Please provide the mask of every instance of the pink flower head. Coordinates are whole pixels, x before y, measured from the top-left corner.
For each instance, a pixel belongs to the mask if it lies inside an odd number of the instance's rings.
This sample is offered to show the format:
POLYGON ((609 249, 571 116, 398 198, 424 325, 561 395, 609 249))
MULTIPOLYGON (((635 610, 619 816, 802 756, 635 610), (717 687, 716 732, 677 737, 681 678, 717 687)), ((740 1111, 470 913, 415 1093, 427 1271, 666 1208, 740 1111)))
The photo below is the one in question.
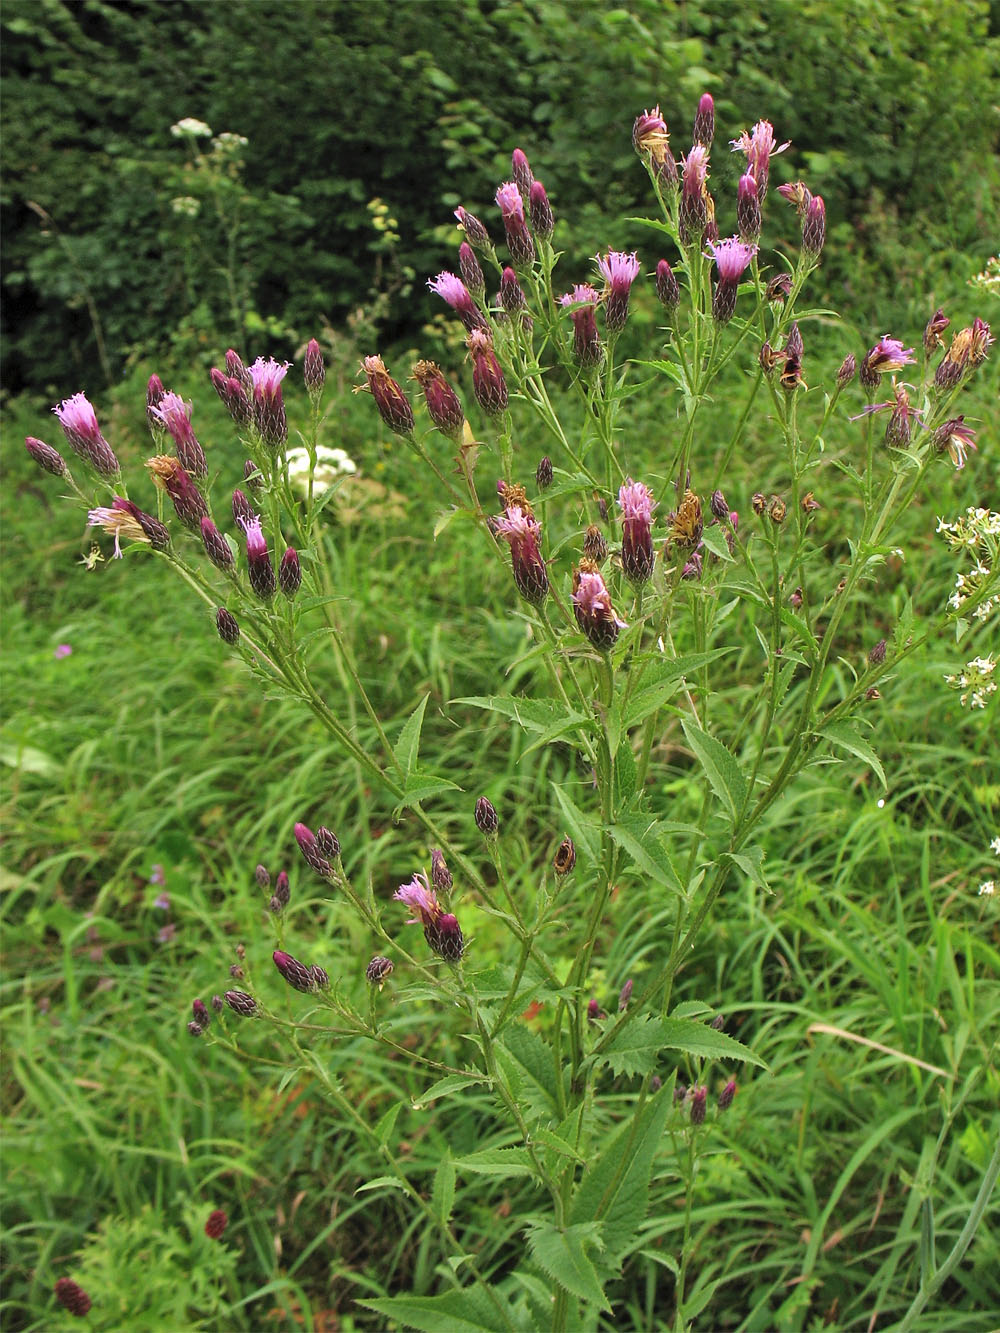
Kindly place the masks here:
POLYGON ((113 477, 120 471, 118 460, 101 433, 94 408, 84 394, 80 391, 53 408, 67 441, 77 454, 91 464, 103 477, 113 477))
POLYGON ((960 416, 947 421, 934 433, 934 444, 939 451, 947 450, 956 469, 962 469, 965 465, 969 450, 976 450, 975 433, 970 427, 964 424, 964 416, 960 416))
POLYGON ((444 912, 425 874, 418 872, 409 883, 400 886, 392 897, 404 903, 415 915, 408 919, 408 923, 419 923, 426 927, 436 925, 444 912))
POLYGON ((174 443, 178 458, 186 470, 197 476, 207 476, 207 463, 204 452, 193 431, 191 424, 192 405, 173 392, 164 392, 158 404, 149 409, 149 415, 165 426, 174 443))
POLYGON ((905 349, 901 341, 884 334, 863 359, 860 372, 861 383, 868 389, 877 385, 879 376, 888 373, 893 373, 916 361, 912 349, 905 349))
POLYGON ((642 483, 628 478, 619 490, 618 503, 622 513, 623 540, 622 547, 622 565, 627 578, 635 584, 641 584, 651 576, 654 560, 654 553, 651 532, 652 512, 657 507, 650 490, 642 483))
POLYGON ((63 659, 71 655, 73 651, 72 646, 66 643, 58 644, 54 652, 54 657, 57 659, 63 659))
POLYGON ((636 252, 630 253, 609 251, 606 257, 599 255, 594 257, 599 271, 608 286, 604 306, 606 330, 612 335, 620 332, 627 320, 630 289, 641 269, 636 252))
POLYGON ((590 284, 578 284, 572 291, 560 297, 558 302, 564 307, 569 307, 574 329, 574 356, 581 366, 590 366, 599 363, 602 354, 601 343, 596 324, 595 315, 596 306, 599 300, 599 294, 590 284))
POLYGON ((283 401, 281 384, 291 363, 278 363, 272 358, 258 358, 248 369, 251 385, 255 424, 265 445, 275 448, 283 446, 287 438, 287 422, 283 401))
POLYGON ((281 394, 281 384, 289 368, 291 363, 279 363, 270 356, 266 361, 259 356, 248 369, 254 397, 258 401, 275 398, 281 394))
POLYGON ((515 267, 528 267, 535 258, 534 243, 526 223, 523 201, 516 182, 505 182, 496 192, 496 201, 501 210, 508 248, 515 267))
POLYGON ((599 294, 590 284, 577 284, 571 292, 565 294, 559 298, 559 304, 566 307, 588 304, 596 305, 599 300, 599 294))
POLYGON ((582 562, 574 575, 572 598, 576 618, 580 628, 593 645, 607 651, 614 645, 620 630, 626 623, 617 616, 612 605, 609 592, 599 571, 588 562, 582 562))
POLYGON ((702 194, 707 181, 709 160, 709 151, 704 145, 694 144, 687 155, 681 157, 682 175, 685 194, 702 194))
POLYGON ((536 605, 541 604, 547 594, 549 585, 546 567, 539 548, 540 524, 517 504, 505 509, 504 515, 494 521, 494 531, 509 544, 511 550, 513 575, 519 591, 526 600, 536 605))
POLYGON ((891 417, 886 432, 886 444, 904 447, 909 444, 912 434, 912 421, 916 420, 918 424, 923 425, 921 412, 911 405, 907 391, 907 386, 893 382, 893 398, 882 403, 866 405, 862 412, 851 418, 852 421, 887 410, 891 410, 891 417))
POLYGON ((252 561, 268 556, 266 540, 263 534, 261 520, 259 516, 253 514, 250 518, 238 520, 243 528, 246 535, 246 543, 248 559, 252 561))
POLYGON ((649 154, 654 166, 660 165, 669 152, 669 134, 667 124, 657 104, 652 111, 646 110, 634 120, 632 139, 634 150, 641 157, 649 154))
POLYGON ((734 236, 718 243, 708 243, 717 266, 720 283, 738 283, 759 248, 755 245, 746 244, 734 236))
POLYGON ((524 223, 525 219, 524 207, 521 195, 515 182, 507 182, 500 186, 496 193, 496 203, 500 208, 505 225, 512 221, 524 223))
POLYGON ((134 514, 134 506, 120 497, 115 497, 111 507, 100 507, 88 511, 88 526, 101 526, 105 531, 114 536, 115 544, 114 558, 122 558, 120 543, 121 538, 148 544, 151 540, 134 514))
POLYGON ((466 285, 459 277, 448 271, 442 271, 433 280, 428 279, 427 286, 445 301, 460 317, 466 329, 470 331, 474 328, 487 328, 486 320, 476 305, 466 285))
POLYGON ((784 152, 790 145, 790 140, 776 148, 773 126, 770 122, 763 120, 756 123, 750 132, 744 131, 738 139, 731 141, 731 150, 744 152, 747 157, 747 170, 755 177, 761 199, 766 195, 768 181, 770 157, 784 152))
POLYGON ((627 527, 650 527, 653 512, 657 505, 650 490, 642 482, 634 482, 629 477, 619 490, 618 503, 622 513, 623 525, 627 527))

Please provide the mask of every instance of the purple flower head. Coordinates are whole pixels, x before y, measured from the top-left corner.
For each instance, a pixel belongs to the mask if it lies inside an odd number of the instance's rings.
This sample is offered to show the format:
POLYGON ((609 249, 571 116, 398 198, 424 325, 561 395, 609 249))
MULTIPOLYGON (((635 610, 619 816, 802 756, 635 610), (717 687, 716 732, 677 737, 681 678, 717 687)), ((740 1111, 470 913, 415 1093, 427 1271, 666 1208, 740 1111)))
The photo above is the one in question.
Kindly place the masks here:
POLYGON ((248 369, 251 385, 255 424, 265 445, 275 448, 283 446, 287 438, 287 421, 283 401, 281 385, 291 363, 279 363, 272 358, 265 360, 259 357, 248 369))
POLYGON ((703 145, 695 144, 686 155, 682 156, 681 161, 684 194, 691 193, 703 194, 706 184, 708 175, 709 157, 708 149, 703 145))
POLYGON ((166 944, 172 942, 176 935, 178 926, 174 923, 168 923, 160 928, 157 933, 157 941, 161 944, 166 944))
POLYGON ((275 950, 272 955, 272 959, 277 970, 289 986, 302 993, 308 993, 317 990, 316 982, 311 973, 310 968, 284 951, 275 950))
POLYGON ((610 595, 599 570, 584 561, 574 574, 572 598, 575 614, 579 627, 594 646, 606 650, 610 649, 617 639, 619 630, 627 624, 617 616, 611 603, 610 595))
POLYGON ((913 349, 905 349, 901 341, 884 334, 863 359, 860 372, 861 383, 867 388, 875 387, 880 376, 887 373, 893 373, 914 362, 913 349))
POLYGON ((726 283, 738 283, 759 248, 754 244, 746 244, 735 236, 718 243, 710 243, 710 248, 717 267, 720 281, 726 283))
POLYGON ((476 305, 465 283, 454 274, 448 271, 442 271, 433 279, 428 279, 427 284, 431 291, 440 296, 460 317, 467 331, 477 328, 484 329, 488 327, 486 320, 476 305))
POLYGON ((333 869, 328 859, 324 857, 313 832, 304 823, 295 823, 293 832, 304 859, 309 866, 322 877, 328 879, 333 877, 333 869))
POLYGON ((507 182, 500 186, 496 193, 496 203, 500 209, 505 224, 512 221, 524 223, 525 215, 522 197, 515 182, 507 182))
POLYGON ((259 356, 248 369, 252 390, 255 400, 273 399, 281 394, 281 384, 286 375, 291 363, 287 362, 280 363, 270 356, 266 361, 259 356))
POLYGON ((534 180, 530 188, 529 197, 529 216, 533 232, 538 239, 547 240, 552 236, 554 229, 554 215, 544 186, 541 181, 534 180))
POLYGON ((977 448, 975 441, 976 433, 964 423, 964 416, 960 415, 956 418, 947 421, 937 429, 933 438, 934 445, 940 451, 947 450, 956 469, 962 469, 965 465, 969 451, 977 448))
POLYGON ((66 643, 58 644, 54 652, 54 656, 57 660, 66 658, 72 654, 73 650, 71 645, 66 643))
POLYGON ((246 544, 248 557, 251 561, 266 557, 268 553, 267 543, 262 531, 261 517, 253 515, 249 518, 239 520, 246 535, 246 544))
POLYGON ((158 910, 165 911, 169 910, 170 904, 170 897, 168 893, 164 892, 154 898, 153 907, 158 910))
POLYGON ((173 392, 164 392, 158 405, 150 412, 168 431, 174 443, 180 461, 187 471, 197 476, 205 477, 208 470, 204 452, 193 431, 191 424, 192 405, 173 392))
POLYGON ((540 525, 531 514, 516 504, 505 510, 505 514, 494 522, 495 533, 509 543, 511 551, 513 573, 516 586, 523 597, 532 604, 539 605, 544 601, 549 589, 547 570, 539 548, 540 525))
POLYGON ((436 925, 443 913, 442 909, 426 875, 418 872, 410 882, 399 886, 392 898, 404 903, 415 915, 407 919, 409 923, 418 923, 424 925, 436 925))
POLYGON ((624 326, 627 319, 630 289, 640 270, 637 254, 609 251, 607 256, 594 256, 599 271, 607 286, 604 309, 606 328, 609 334, 617 334, 624 326))
POLYGON ((602 355, 601 343, 596 324, 595 311, 600 295, 590 284, 578 284, 572 291, 560 297, 559 302, 562 306, 570 308, 570 316, 574 326, 574 357, 581 366, 592 366, 599 362, 602 355))
POLYGON ((162 865, 157 863, 152 866, 150 877, 148 883, 159 886, 165 886, 166 880, 164 869, 162 865))
POLYGON ((651 111, 646 110, 634 121, 632 135, 633 149, 642 158, 648 156, 653 169, 671 184, 676 184, 676 165, 671 154, 668 127, 660 112, 660 108, 657 106, 651 111))
POLYGON ((803 215, 801 231, 803 251, 814 259, 819 256, 825 242, 825 205, 822 197, 817 195, 810 198, 803 215))
POLYGON ((651 492, 642 482, 634 482, 629 477, 619 490, 618 502, 622 515, 623 536, 622 549, 622 565, 627 578, 633 583, 638 585, 648 580, 652 573, 654 558, 651 530, 652 512, 657 507, 651 492))
POLYGON ((705 227, 709 220, 709 197, 707 187, 708 163, 708 150, 702 145, 694 145, 686 156, 681 159, 683 177, 681 198, 678 217, 680 238, 684 245, 692 245, 701 241, 705 227))
POLYGON ((527 267, 535 258, 534 244, 526 223, 523 201, 517 185, 514 181, 502 184, 496 194, 496 202, 501 210, 508 248, 515 267, 527 267))
POLYGON ((310 397, 316 398, 320 395, 324 387, 326 374, 325 365, 320 345, 316 338, 311 338, 307 345, 304 357, 303 374, 304 384, 310 397))
POLYGON ((487 332, 478 329, 470 332, 467 339, 467 346, 473 362, 473 382, 474 394, 482 409, 490 416, 500 416, 508 407, 508 391, 501 367, 493 349, 492 340, 487 332))
POLYGON ((531 187, 534 179, 526 154, 519 148, 514 148, 512 155, 512 176, 524 204, 528 203, 531 187))
POLYGON ((770 158, 785 151, 790 145, 790 140, 777 147, 771 122, 763 120, 756 123, 750 131, 744 131, 738 139, 731 141, 731 150, 745 152, 747 159, 747 169, 756 181, 761 200, 765 197, 767 190, 770 158))
POLYGON ((34 437, 25 437, 25 447, 30 457, 45 471, 56 476, 64 476, 67 470, 65 461, 56 450, 44 442, 34 437))
POLYGON ((907 391, 907 386, 893 382, 893 398, 881 403, 867 405, 860 413, 851 418, 852 422, 885 410, 891 410, 891 416, 887 427, 885 440, 887 444, 902 447, 908 446, 912 435, 912 421, 916 420, 918 424, 923 425, 921 412, 911 405, 907 391))
POLYGON ((120 543, 122 536, 129 540, 148 544, 150 540, 134 513, 134 507, 121 497, 115 497, 111 507, 99 507, 88 511, 88 526, 101 526, 105 531, 114 536, 115 544, 114 558, 123 558, 120 543))
POLYGON ((104 477, 114 477, 120 470, 118 462, 110 446, 101 434, 93 406, 82 392, 64 400, 57 406, 53 408, 67 441, 77 454, 91 464, 104 477))
POLYGON ((261 600, 269 600, 276 590, 276 579, 259 517, 254 514, 250 519, 240 520, 246 535, 246 548, 249 578, 252 589, 261 600))

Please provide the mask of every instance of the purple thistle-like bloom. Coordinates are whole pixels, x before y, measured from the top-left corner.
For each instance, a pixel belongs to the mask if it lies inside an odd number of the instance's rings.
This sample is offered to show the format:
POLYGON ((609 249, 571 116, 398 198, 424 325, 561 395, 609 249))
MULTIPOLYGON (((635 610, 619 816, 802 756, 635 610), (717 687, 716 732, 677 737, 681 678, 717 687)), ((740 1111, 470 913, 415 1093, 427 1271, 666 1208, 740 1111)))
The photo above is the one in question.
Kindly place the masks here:
POLYGON ((500 416, 508 407, 508 391, 501 367, 493 349, 492 339, 486 332, 477 329, 472 331, 467 338, 467 345, 473 361, 473 386, 475 396, 481 407, 489 416, 500 416))
POLYGON ((363 391, 365 387, 372 393, 379 414, 386 425, 395 433, 405 436, 411 435, 414 428, 414 419, 411 405, 399 385, 389 374, 380 356, 363 357, 361 369, 366 377, 367 385, 356 388, 355 392, 363 391))
POLYGON ((860 379, 863 386, 869 389, 876 387, 880 376, 887 373, 893 373, 914 362, 913 348, 905 349, 901 341, 884 334, 861 362, 860 379))
POLYGON ((531 186, 529 194, 529 217, 532 230, 537 238, 544 240, 550 239, 554 231, 554 215, 544 186, 540 181, 534 180, 531 186))
POLYGON ((425 874, 418 872, 410 882, 399 886, 392 898, 404 903, 415 915, 408 919, 408 924, 417 923, 422 924, 435 923, 443 912, 425 874))
POLYGON ((771 122, 763 120, 756 123, 750 131, 744 131, 738 139, 731 141, 731 150, 744 152, 747 157, 747 169, 756 181, 761 201, 766 196, 769 176, 769 161, 772 156, 782 153, 790 146, 790 140, 777 147, 771 122))
POLYGON ((331 864, 323 855, 318 844, 316 837, 310 829, 302 823, 296 823, 294 827, 294 835, 304 859, 313 870, 322 877, 329 879, 333 877, 333 870, 331 864))
POLYGON ((919 410, 912 407, 905 386, 893 383, 893 398, 881 403, 868 405, 858 414, 851 418, 852 422, 888 409, 892 413, 887 427, 885 439, 886 444, 898 447, 908 447, 912 434, 911 420, 915 420, 922 425, 922 415, 919 410))
POLYGON ((620 630, 627 624, 617 616, 611 603, 610 595, 599 570, 581 565, 574 574, 572 598, 577 623, 582 631, 594 646, 605 651, 610 649, 616 641, 620 630))
POLYGON ((539 548, 540 525, 532 516, 516 505, 506 509, 505 514, 494 522, 495 533, 509 543, 512 559, 512 567, 515 583, 522 596, 532 605, 541 605, 550 589, 546 567, 539 548))
POLYGON ((242 523, 246 536, 246 548, 249 578, 252 589, 261 600, 269 600, 274 594, 277 585, 271 560, 259 517, 254 516, 251 520, 242 523))
POLYGON ((283 446, 287 438, 287 421, 283 400, 281 384, 291 363, 279 363, 272 358, 265 360, 259 356, 248 370, 252 388, 254 422, 264 444, 275 449, 283 446))
POLYGON ((680 238, 684 245, 691 245, 699 242, 709 217, 707 196, 708 150, 702 145, 694 145, 686 156, 681 158, 682 176, 682 190, 678 217, 680 238))
POLYGON ((187 471, 198 477, 207 477, 208 469, 204 452, 192 429, 191 422, 192 405, 173 392, 165 392, 156 408, 152 410, 157 419, 168 431, 173 441, 178 458, 187 471))
POLYGON ((976 433, 964 423, 964 415, 944 422, 936 431, 933 438, 934 446, 940 451, 947 450, 956 469, 962 469, 965 465, 969 451, 977 448, 975 441, 976 433))
POLYGON ((34 437, 25 437, 25 447, 30 457, 44 470, 55 476, 64 476, 67 470, 65 461, 59 452, 44 442, 34 437))
POLYGON ((91 465, 101 475, 107 478, 115 477, 120 471, 119 463, 110 446, 101 433, 94 408, 84 394, 80 392, 64 400, 57 406, 53 408, 67 441, 77 454, 91 465))
POLYGON ((622 566, 627 578, 634 584, 639 585, 647 581, 653 572, 654 554, 651 532, 652 512, 657 507, 651 491, 642 483, 628 478, 619 491, 618 502, 622 515, 623 540, 622 545, 622 566))
POLYGON ((668 127, 657 105, 652 111, 645 110, 634 122, 632 136, 633 147, 640 158, 648 159, 648 164, 661 186, 674 187, 678 184, 677 166, 670 148, 668 127))
POLYGON ((135 506, 121 497, 115 497, 111 507, 99 507, 88 511, 88 526, 100 526, 108 533, 114 536, 115 545, 114 558, 120 559, 123 555, 120 545, 121 538, 147 544, 151 541, 133 512, 135 506))
POLYGON ((757 251, 757 245, 747 245, 736 236, 717 243, 709 243, 720 275, 713 297, 713 317, 721 324, 727 323, 734 313, 739 281, 757 251))
POLYGON ((488 328, 487 321, 476 305, 466 285, 459 277, 448 271, 442 271, 433 279, 428 279, 427 284, 431 291, 440 296, 459 316, 467 331, 488 328))
POLYGON ((640 266, 636 252, 630 253, 609 251, 606 256, 597 255, 593 258, 607 286, 604 302, 606 330, 612 335, 619 333, 626 323, 631 286, 640 273, 640 266))
POLYGON ((464 941, 458 921, 453 914, 444 912, 425 874, 418 873, 412 881, 399 887, 393 897, 407 905, 415 915, 409 918, 409 922, 422 924, 425 939, 434 952, 449 961, 459 961, 464 950, 464 941))
POLYGON ((515 267, 528 267, 535 258, 534 244, 526 222, 523 202, 517 184, 513 182, 507 182, 500 186, 496 194, 496 202, 501 211, 508 248, 515 267))
POLYGON ((578 284, 572 291, 560 297, 558 302, 564 307, 570 307, 570 315, 574 328, 573 354, 580 366, 593 366, 600 362, 602 355, 602 346, 596 323, 595 312, 600 298, 598 292, 588 284, 578 284))
POLYGON ((470 245, 475 249, 481 251, 492 251, 492 244, 486 227, 476 216, 468 212, 465 208, 460 206, 455 210, 454 214, 470 245))
POLYGON ((747 243, 756 245, 761 233, 761 211, 757 185, 753 175, 746 173, 739 179, 737 205, 737 220, 740 239, 747 243))

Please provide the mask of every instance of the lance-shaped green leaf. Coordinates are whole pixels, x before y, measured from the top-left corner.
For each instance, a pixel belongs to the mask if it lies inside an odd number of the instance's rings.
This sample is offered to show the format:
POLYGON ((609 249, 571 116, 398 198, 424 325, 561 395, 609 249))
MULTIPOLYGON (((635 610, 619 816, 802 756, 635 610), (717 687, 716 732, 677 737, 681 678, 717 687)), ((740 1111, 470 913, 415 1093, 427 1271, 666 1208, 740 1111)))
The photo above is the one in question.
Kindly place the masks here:
POLYGON ((421 1333, 507 1333, 519 1326, 507 1301, 500 1293, 494 1292, 497 1305, 480 1286, 470 1286, 459 1290, 449 1291, 437 1296, 424 1297, 411 1295, 362 1301, 358 1303, 382 1315, 385 1321, 417 1330, 421 1333))
POLYGON ((528 1230, 528 1243, 533 1259, 547 1276, 572 1295, 606 1310, 611 1310, 593 1263, 587 1253, 587 1246, 598 1250, 601 1246, 600 1227, 595 1223, 584 1223, 561 1229, 547 1220, 533 1223, 528 1230))
POLYGON ((870 745, 860 737, 852 724, 845 720, 835 720, 818 729, 817 734, 860 759, 874 771, 884 789, 888 789, 885 774, 879 759, 870 745))
POLYGON ((394 755, 407 779, 415 769, 419 748, 420 734, 429 694, 425 694, 402 728, 394 750, 394 755))
POLYGON ((733 650, 729 648, 721 648, 702 653, 684 655, 673 659, 659 658, 644 672, 642 685, 629 697, 623 711, 623 727, 632 728, 668 702, 679 689, 684 677, 692 675, 702 667, 733 650))
POLYGON ((622 820, 608 828, 609 835, 635 862, 642 871, 655 881, 683 895, 684 887, 659 838, 656 822, 648 817, 637 816, 626 820, 622 820))
POLYGON ((535 1166, 527 1149, 514 1146, 509 1147, 489 1148, 455 1159, 454 1165, 457 1171, 507 1178, 530 1176, 537 1174, 535 1166))
POLYGON ((688 720, 682 723, 687 740, 699 761, 713 790, 725 807, 733 823, 737 822, 747 799, 748 782, 736 759, 723 744, 688 720))
POLYGON ((554 1054, 551 1046, 536 1032, 522 1022, 510 1024, 503 1032, 502 1045, 517 1062, 523 1072, 545 1097, 551 1108, 555 1109, 557 1102, 557 1088, 555 1080, 554 1054))

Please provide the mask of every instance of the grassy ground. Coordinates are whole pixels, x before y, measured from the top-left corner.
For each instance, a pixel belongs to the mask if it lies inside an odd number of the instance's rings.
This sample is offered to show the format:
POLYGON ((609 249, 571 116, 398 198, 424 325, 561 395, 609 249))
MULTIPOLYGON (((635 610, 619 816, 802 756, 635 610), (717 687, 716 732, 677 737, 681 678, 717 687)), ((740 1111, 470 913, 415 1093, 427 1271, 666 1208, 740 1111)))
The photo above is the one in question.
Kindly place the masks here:
MULTIPOLYGON (((224 990, 242 943, 245 969, 264 977, 274 939, 252 876, 257 862, 291 871, 293 896, 284 931, 358 998, 368 941, 347 913, 324 901, 294 855, 293 822, 326 823, 338 830, 348 871, 384 897, 428 858, 425 843, 297 707, 263 697, 242 664, 220 645, 210 616, 145 553, 84 569, 91 536, 17 449, 24 434, 56 436, 43 404, 21 400, 7 412, 4 614, 4 893, 5 1327, 38 1330, 63 1327, 50 1295, 54 1278, 69 1272, 102 1299, 93 1326, 119 1329, 144 1301, 143 1329, 378 1328, 354 1301, 395 1291, 434 1292, 442 1254, 395 1194, 356 1194, 382 1167, 369 1142, 348 1134, 305 1073, 274 1064, 267 1040, 247 1038, 252 1065, 187 1037, 191 998, 224 990), (223 1243, 202 1234, 213 1207, 231 1217, 223 1243)), ((955 646, 939 634, 891 680, 871 709, 889 794, 858 763, 814 766, 768 814, 762 838, 773 895, 734 890, 698 943, 675 998, 708 1004, 770 1067, 746 1079, 695 1184, 695 1288, 705 1291, 704 1326, 732 1329, 887 1328, 905 1312, 927 1266, 945 1257, 964 1225, 997 1133, 995 1045, 1000 1008, 1000 941, 995 904, 975 890, 998 867, 988 845, 1000 832, 1000 777, 987 719, 964 711, 941 677, 956 666, 955 646)), ((450 701, 497 690, 500 673, 529 647, 513 594, 455 525, 430 542, 439 499, 390 438, 380 437, 369 402, 342 397, 332 404, 326 442, 341 445, 403 505, 377 501, 329 529, 339 627, 388 727, 402 723, 418 693, 431 692, 423 740, 429 765, 461 785, 464 795, 437 805, 443 822, 480 859, 470 803, 485 792, 501 810, 507 859, 520 891, 529 894, 563 832, 549 780, 582 778, 558 745, 526 755, 520 734, 450 701)), ((913 504, 899 543, 908 553, 868 588, 842 648, 855 658, 886 634, 909 598, 921 617, 941 614, 955 569, 934 525, 973 503, 998 503, 995 432, 984 432, 982 452, 962 475, 940 467, 934 495, 913 504)), ((429 1188, 442 1151, 483 1146, 497 1130, 486 1095, 416 1107, 423 1085, 397 1063, 355 1041, 321 1045, 318 1052, 371 1123, 402 1099, 396 1133, 429 1188)), ((645 1243, 615 1293, 615 1327, 655 1330, 671 1315, 669 1260, 681 1236, 683 1186, 668 1152, 657 1178, 645 1243)), ((623 979, 657 968, 667 923, 655 886, 629 880, 598 946, 594 993, 611 1005, 623 979)), ((922 1330, 994 1328, 1000 1293, 988 1240, 979 1239, 921 1320, 922 1330)), ((516 1191, 476 1179, 458 1182, 456 1228, 497 1273, 518 1253, 516 1191)), ((679 820, 696 814, 702 797, 675 735, 665 733, 651 802, 679 820)), ((765 423, 723 484, 741 510, 753 491, 780 485, 765 423)), ((104 414, 133 472, 147 450, 139 372, 104 414)), ((185 388, 213 463, 237 478, 243 460, 202 383, 185 388)), ((424 1007, 405 1020, 407 1043, 445 1058, 460 1042, 445 1016, 424 1007)), ((655 475, 674 424, 662 409, 633 417, 631 449, 655 475)), ((732 408, 720 397, 701 428, 703 472, 726 440, 732 408)), ((853 343, 842 329, 803 330, 815 357, 835 366, 853 343)), ((718 707, 738 712, 756 642, 750 635, 718 707)), ((368 739, 333 668, 315 648, 331 704, 368 739)), ((995 418, 995 377, 984 377, 963 406, 969 417, 995 418)), ((468 907, 476 951, 500 947, 495 923, 468 907)), ((547 446, 530 429, 516 440, 526 475, 547 446)), ((840 474, 828 467, 819 499, 828 513, 842 501, 840 474)), ((511 691, 530 686, 530 662, 506 676, 511 691)), ((830 452, 852 447, 844 425, 830 452)))

